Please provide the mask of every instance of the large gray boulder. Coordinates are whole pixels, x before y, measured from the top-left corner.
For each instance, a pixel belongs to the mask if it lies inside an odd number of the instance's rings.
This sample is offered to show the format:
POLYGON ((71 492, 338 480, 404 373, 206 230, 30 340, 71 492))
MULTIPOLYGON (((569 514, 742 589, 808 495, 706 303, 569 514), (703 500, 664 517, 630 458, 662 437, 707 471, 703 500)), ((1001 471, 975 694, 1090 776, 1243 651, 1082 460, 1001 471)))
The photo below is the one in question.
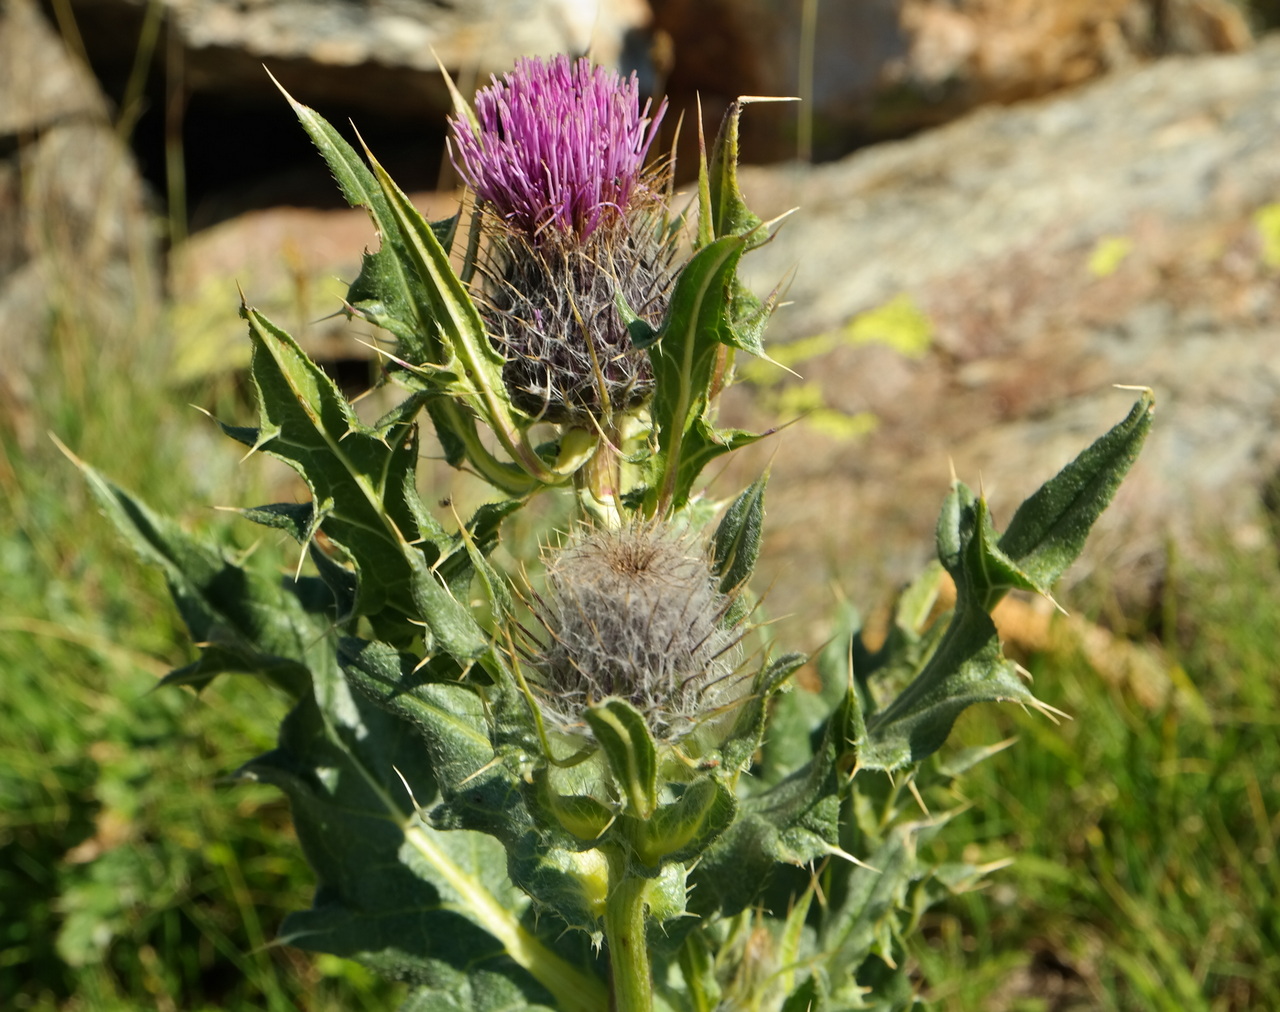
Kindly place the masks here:
POLYGON ((122 341, 134 342, 153 326, 159 309, 160 274, 154 214, 132 156, 114 128, 96 81, 83 65, 69 55, 33 0, 6 0, 0 7, 0 408, 0 426, 10 427, 28 446, 37 436, 34 410, 45 370, 53 367, 55 347, 65 368, 77 368, 92 376, 96 357, 117 353, 122 341))
POLYGON ((1249 25, 1239 5, 1226 0, 901 0, 652 0, 655 28, 670 37, 672 60, 666 85, 681 106, 697 93, 713 116, 737 95, 802 95, 806 105, 762 110, 747 150, 757 161, 795 156, 799 144, 823 159, 846 153, 867 140, 898 136, 948 121, 976 107, 1049 94, 1134 64, 1172 53, 1228 52, 1246 48, 1251 42, 1249 25))
POLYGON ((742 182, 749 199, 767 213, 800 206, 772 244, 746 258, 757 289, 794 270, 788 297, 772 328, 773 347, 805 380, 756 365, 725 413, 737 423, 794 418, 803 404, 817 409, 758 451, 756 465, 772 458, 767 571, 779 610, 806 609, 834 578, 865 602, 910 576, 930 556, 934 523, 953 468, 965 482, 985 487, 998 521, 1096 435, 1120 418, 1134 397, 1111 384, 1148 385, 1157 393, 1156 421, 1149 445, 1072 575, 1107 574, 1120 597, 1144 597, 1157 582, 1171 538, 1193 556, 1224 534, 1247 544, 1263 535, 1260 504, 1280 461, 1280 36, 1241 55, 1172 59, 1047 100, 987 110, 908 141, 877 146, 829 166, 746 170, 742 182))
MULTIPOLYGON (((330 102, 391 116, 413 117, 424 124, 441 117, 450 106, 439 65, 469 80, 507 69, 518 55, 593 52, 602 64, 617 65, 632 35, 644 29, 650 17, 646 0, 470 0, 460 3, 443 0, 347 0, 163 0, 181 56, 182 85, 191 91, 251 100, 275 100, 262 68, 265 63, 289 90, 313 104, 330 102)), ((132 60, 148 0, 78 0, 74 7, 88 46, 106 63, 132 60)))

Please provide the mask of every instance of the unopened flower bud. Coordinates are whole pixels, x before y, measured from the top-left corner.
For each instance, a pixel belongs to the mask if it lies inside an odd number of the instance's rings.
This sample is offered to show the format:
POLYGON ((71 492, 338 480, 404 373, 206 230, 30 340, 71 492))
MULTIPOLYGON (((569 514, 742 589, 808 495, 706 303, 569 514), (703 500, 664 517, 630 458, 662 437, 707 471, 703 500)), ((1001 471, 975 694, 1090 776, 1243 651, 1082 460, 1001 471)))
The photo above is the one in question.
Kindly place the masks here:
POLYGON ((581 715, 586 706, 612 696, 625 699, 642 714, 655 738, 674 742, 723 715, 739 702, 750 680, 738 669, 738 644, 743 630, 725 621, 733 599, 720 592, 705 555, 672 530, 650 522, 617 530, 587 529, 549 561, 546 598, 539 598, 534 612, 545 630, 543 645, 530 656, 544 711, 559 730, 585 733, 581 715))

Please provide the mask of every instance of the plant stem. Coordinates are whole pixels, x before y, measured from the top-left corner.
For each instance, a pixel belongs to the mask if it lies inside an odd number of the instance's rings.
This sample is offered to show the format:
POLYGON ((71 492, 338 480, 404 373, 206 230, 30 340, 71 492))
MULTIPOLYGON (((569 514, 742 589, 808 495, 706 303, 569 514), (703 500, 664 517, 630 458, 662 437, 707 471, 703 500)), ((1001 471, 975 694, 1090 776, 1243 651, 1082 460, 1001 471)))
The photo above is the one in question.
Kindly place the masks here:
POLYGON ((612 1012, 652 1012, 652 986, 650 960, 646 942, 646 914, 649 879, 627 874, 625 855, 609 853, 611 888, 607 900, 604 921, 611 968, 612 1012))

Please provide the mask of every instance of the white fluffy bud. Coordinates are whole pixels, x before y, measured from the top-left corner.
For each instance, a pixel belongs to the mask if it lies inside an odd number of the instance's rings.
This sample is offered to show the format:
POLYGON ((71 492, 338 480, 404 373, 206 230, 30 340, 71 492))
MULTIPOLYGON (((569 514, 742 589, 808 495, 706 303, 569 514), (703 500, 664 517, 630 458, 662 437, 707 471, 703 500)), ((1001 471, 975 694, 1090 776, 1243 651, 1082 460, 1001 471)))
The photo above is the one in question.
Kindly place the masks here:
POLYGON ((736 666, 741 629, 725 622, 731 599, 720 592, 704 553, 692 549, 685 537, 657 524, 641 524, 615 531, 587 529, 548 562, 546 599, 538 599, 536 615, 546 631, 545 642, 531 658, 547 714, 561 730, 585 731, 580 714, 588 704, 612 696, 624 698, 644 714, 656 738, 675 742, 739 701, 746 681, 736 666))

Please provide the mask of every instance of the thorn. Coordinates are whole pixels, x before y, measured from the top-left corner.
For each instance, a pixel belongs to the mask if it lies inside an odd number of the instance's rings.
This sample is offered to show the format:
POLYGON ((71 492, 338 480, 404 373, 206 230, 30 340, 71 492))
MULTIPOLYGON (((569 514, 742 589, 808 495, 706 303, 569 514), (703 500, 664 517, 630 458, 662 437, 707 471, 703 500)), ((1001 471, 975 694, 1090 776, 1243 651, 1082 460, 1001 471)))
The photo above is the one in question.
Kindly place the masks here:
POLYGON ((815 869, 811 863, 810 868, 811 881, 810 879, 810 887, 819 903, 820 907, 827 908, 827 899, 819 881, 819 876, 822 869, 815 869))
POLYGON ((67 447, 57 435, 51 430, 47 430, 47 435, 59 450, 65 456, 76 466, 82 469, 86 467, 85 463, 67 447))
POLYGON ((501 765, 503 760, 500 756, 496 756, 490 761, 459 782, 458 787, 460 788, 464 786, 472 780, 491 769, 501 765))
POLYGON ((875 872, 879 874, 881 870, 857 858, 835 845, 826 844, 825 849, 828 854, 848 861, 856 866, 875 872))
POLYGON ((402 783, 408 793, 415 810, 415 815, 420 817, 424 810, 419 804, 407 780, 401 771, 393 763, 392 768, 402 783))
POLYGON ((995 860, 982 865, 975 866, 975 870, 981 875, 985 876, 1011 866, 1015 863, 1015 859, 1011 857, 995 860))
POLYGON ((1037 710, 1052 720, 1056 724, 1060 723, 1058 718, 1064 720, 1075 720, 1070 714, 1040 700, 1033 697, 1032 704, 1037 710))
POLYGON ((907 785, 909 789, 926 818, 933 818, 913 778, 909 780, 907 785))
POLYGON ((286 90, 275 76, 265 64, 262 64, 264 70, 273 83, 291 105, 298 106, 298 104, 286 90))
POLYGON ((1049 591, 1043 591, 1041 596, 1048 600, 1057 611, 1065 617, 1070 617, 1070 613, 1057 601, 1049 591))
POLYGON ((368 158, 372 166, 377 166, 377 162, 368 146, 364 141, 360 133, 353 120, 348 121, 367 158, 368 158))

